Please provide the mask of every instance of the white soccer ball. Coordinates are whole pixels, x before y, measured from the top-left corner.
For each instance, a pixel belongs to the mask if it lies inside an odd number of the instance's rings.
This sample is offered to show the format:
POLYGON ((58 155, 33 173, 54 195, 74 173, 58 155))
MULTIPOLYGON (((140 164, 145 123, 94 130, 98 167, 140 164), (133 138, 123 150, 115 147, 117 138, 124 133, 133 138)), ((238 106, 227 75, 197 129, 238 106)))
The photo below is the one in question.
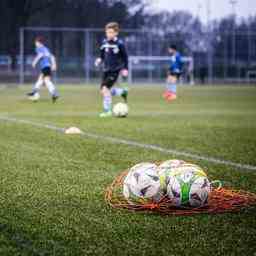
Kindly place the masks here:
POLYGON ((148 201, 152 201, 157 202, 161 197, 161 192, 160 181, 157 172, 157 166, 152 163, 140 163, 131 168, 124 181, 123 188, 123 194, 126 199, 131 203, 136 200, 141 199, 148 201))
POLYGON ((40 95, 37 91, 33 96, 29 96, 29 100, 36 102, 37 101, 40 99, 40 95))
POLYGON ((128 115, 129 109, 127 104, 123 103, 120 102, 120 103, 115 104, 113 108, 113 112, 114 116, 119 117, 126 117, 128 115))
POLYGON ((209 194, 211 191, 211 185, 204 171, 199 167, 198 169, 196 165, 191 165, 187 164, 189 165, 184 165, 176 168, 172 174, 167 177, 167 195, 173 204, 178 207, 201 207, 207 204, 209 194))

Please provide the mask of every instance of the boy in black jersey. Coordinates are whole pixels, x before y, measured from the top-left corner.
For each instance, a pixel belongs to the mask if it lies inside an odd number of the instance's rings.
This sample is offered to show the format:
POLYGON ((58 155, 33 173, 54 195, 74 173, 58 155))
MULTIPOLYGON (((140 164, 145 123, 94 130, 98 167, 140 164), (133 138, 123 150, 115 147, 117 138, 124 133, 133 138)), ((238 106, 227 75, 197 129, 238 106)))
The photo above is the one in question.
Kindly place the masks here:
POLYGON ((128 58, 125 46, 122 40, 118 38, 119 31, 119 27, 118 23, 112 22, 108 24, 105 26, 106 38, 104 39, 100 48, 100 57, 96 59, 95 64, 98 67, 102 62, 103 66, 103 77, 101 85, 101 92, 103 99, 103 106, 104 112, 100 114, 100 117, 107 117, 112 116, 112 96, 122 96, 126 103, 127 99, 128 91, 127 89, 113 87, 118 79, 120 72, 124 78, 128 76, 128 58))

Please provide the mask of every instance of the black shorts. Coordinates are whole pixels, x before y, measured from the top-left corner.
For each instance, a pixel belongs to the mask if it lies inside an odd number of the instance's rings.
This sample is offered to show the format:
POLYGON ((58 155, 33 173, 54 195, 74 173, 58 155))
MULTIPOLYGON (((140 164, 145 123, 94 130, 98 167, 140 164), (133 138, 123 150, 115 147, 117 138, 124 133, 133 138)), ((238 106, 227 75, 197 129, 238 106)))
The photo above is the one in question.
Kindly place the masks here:
POLYGON ((49 76, 50 77, 52 73, 51 68, 50 67, 46 67, 41 70, 41 75, 42 73, 44 77, 49 76))
POLYGON ((104 72, 103 75, 101 86, 101 88, 105 86, 110 89, 115 83, 117 80, 119 76, 120 71, 106 71, 108 72, 104 72))
POLYGON ((173 76, 177 78, 178 80, 180 78, 181 74, 181 72, 176 72, 169 70, 168 72, 168 76, 173 76))

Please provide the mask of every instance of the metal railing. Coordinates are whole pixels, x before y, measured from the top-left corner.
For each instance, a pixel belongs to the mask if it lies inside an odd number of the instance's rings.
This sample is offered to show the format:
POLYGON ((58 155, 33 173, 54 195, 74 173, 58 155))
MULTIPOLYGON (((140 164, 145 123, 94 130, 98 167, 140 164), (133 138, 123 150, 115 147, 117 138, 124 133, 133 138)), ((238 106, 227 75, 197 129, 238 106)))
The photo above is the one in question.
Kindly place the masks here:
MULTIPOLYGON (((98 54, 98 49, 102 39, 104 38, 104 29, 82 28, 59 28, 37 27, 20 28, 20 52, 18 60, 19 74, 19 81, 21 84, 32 81, 37 73, 30 67, 28 59, 34 54, 34 48, 33 41, 35 36, 39 34, 45 36, 48 46, 57 57, 59 69, 56 75, 57 79, 61 82, 84 83, 88 84, 99 80, 100 77, 99 72, 94 66, 94 61, 98 54)), ((254 83, 253 74, 252 72, 256 71, 256 47, 256 33, 251 31, 249 35, 247 32, 236 33, 236 48, 232 48, 233 33, 222 32, 218 34, 212 34, 209 38, 209 32, 205 33, 197 38, 192 34, 183 34, 183 47, 181 51, 183 55, 190 56, 193 60, 193 75, 196 82, 207 83, 254 83)), ((168 53, 167 48, 170 43, 173 42, 180 46, 178 37, 175 33, 168 36, 168 38, 159 34, 156 31, 132 29, 122 30, 120 35, 125 41, 129 55, 132 56, 131 61, 140 56, 148 57, 148 60, 161 57, 165 58, 168 53)), ((145 66, 145 82, 158 82, 160 78, 155 76, 153 71, 149 71, 148 66, 145 66)), ((135 74, 131 77, 135 84, 137 79, 135 74)))

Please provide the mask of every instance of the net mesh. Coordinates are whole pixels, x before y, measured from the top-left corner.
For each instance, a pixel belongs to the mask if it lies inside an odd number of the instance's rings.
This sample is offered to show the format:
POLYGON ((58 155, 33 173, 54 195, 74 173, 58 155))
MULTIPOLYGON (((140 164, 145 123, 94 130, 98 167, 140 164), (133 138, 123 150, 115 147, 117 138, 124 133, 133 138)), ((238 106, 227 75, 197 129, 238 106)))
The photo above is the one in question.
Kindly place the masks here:
POLYGON ((108 186, 105 193, 105 200, 110 206, 114 208, 125 209, 133 211, 137 211, 157 213, 161 214, 177 216, 183 216, 199 214, 216 214, 230 212, 236 212, 242 209, 256 206, 256 194, 255 194, 241 190, 236 190, 228 188, 214 188, 210 194, 208 202, 205 206, 198 208, 184 208, 186 207, 179 208, 175 207, 170 200, 166 197, 164 197, 157 203, 140 200, 132 203, 127 201, 124 197, 122 193, 123 187, 123 182, 128 172, 129 171, 124 171, 119 175, 115 178, 111 185, 108 186))

